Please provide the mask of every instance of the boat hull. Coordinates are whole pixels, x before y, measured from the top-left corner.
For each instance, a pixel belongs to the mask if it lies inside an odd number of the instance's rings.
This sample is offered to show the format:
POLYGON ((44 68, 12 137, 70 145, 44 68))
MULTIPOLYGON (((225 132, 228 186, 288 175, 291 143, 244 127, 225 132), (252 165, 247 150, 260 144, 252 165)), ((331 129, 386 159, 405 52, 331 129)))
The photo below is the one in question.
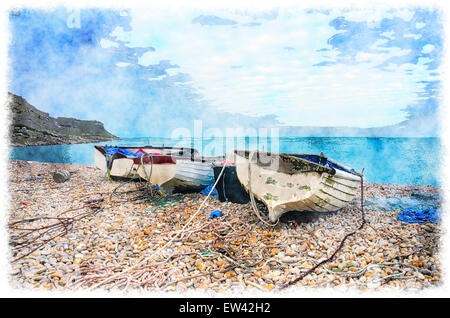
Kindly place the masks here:
POLYGON ((171 163, 147 163, 138 165, 137 173, 143 180, 149 181, 153 184, 156 184, 160 186, 164 184, 170 180, 175 176, 176 170, 176 166, 175 162, 171 163))
MULTIPOLYGON (((125 158, 116 158, 113 162, 109 171, 110 176, 126 178, 138 178, 139 176, 137 172, 137 167, 138 166, 134 165, 133 159, 125 158)), ((108 172, 107 165, 107 161, 105 155, 98 149, 94 147, 94 159, 96 167, 98 168, 106 174, 108 172)))
MULTIPOLYGON (((96 166, 106 174, 110 176, 122 178, 144 179, 154 184, 162 185, 174 177, 176 170, 176 161, 172 156, 166 155, 160 155, 137 157, 138 158, 118 157, 113 157, 108 170, 107 161, 103 147, 97 146, 94 149, 94 159, 96 166)), ((164 148, 152 147, 121 147, 136 153, 140 148, 147 152, 166 152, 164 148)), ((172 152, 174 148, 167 148, 172 152)))
MULTIPOLYGON (((132 158, 115 158, 109 170, 109 175, 114 177, 129 178, 142 178, 138 170, 138 166, 132 158)), ((198 150, 191 148, 161 147, 153 146, 143 146, 141 147, 119 147, 136 153, 140 149, 141 149, 148 153, 161 153, 165 155, 170 155, 182 158, 191 157, 195 158, 199 156, 198 150)), ((96 167, 103 171, 106 175, 108 171, 106 158, 104 154, 105 152, 103 146, 94 146, 94 160, 96 167)), ((141 174, 145 174, 145 171, 141 171, 141 174)), ((149 161, 147 157, 145 161, 149 161)))
MULTIPOLYGON (((236 171, 240 182, 247 192, 251 190, 255 197, 265 203, 269 211, 269 218, 273 223, 284 213, 290 211, 303 211, 326 212, 339 210, 347 206, 355 197, 359 186, 358 176, 354 175, 350 176, 344 173, 333 171, 335 169, 321 169, 315 166, 307 168, 297 168, 301 171, 289 170, 284 163, 286 158, 277 158, 276 154, 270 159, 282 163, 274 168, 267 164, 265 165, 250 159, 241 153, 235 156, 236 171)), ((296 158, 289 158, 294 161, 296 158)))
POLYGON ((182 193, 197 192, 203 189, 208 185, 214 182, 214 173, 212 167, 214 162, 223 160, 223 157, 209 157, 207 158, 199 158, 195 159, 181 158, 176 158, 176 172, 174 178, 172 179, 164 185, 164 190, 169 193, 182 193))

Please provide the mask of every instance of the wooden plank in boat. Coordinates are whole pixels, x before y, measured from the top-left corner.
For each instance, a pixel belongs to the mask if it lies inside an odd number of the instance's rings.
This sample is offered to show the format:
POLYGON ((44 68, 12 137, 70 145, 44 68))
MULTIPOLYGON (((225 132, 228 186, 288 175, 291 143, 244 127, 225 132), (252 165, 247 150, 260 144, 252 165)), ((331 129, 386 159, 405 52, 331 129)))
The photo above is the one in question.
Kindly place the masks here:
POLYGON ((320 206, 310 198, 308 198, 303 200, 304 204, 308 206, 310 209, 310 211, 321 212, 325 212, 330 211, 325 208, 326 207, 320 206))
POLYGON ((357 193, 357 188, 349 187, 341 184, 337 182, 332 183, 328 183, 322 180, 321 183, 321 184, 327 188, 331 188, 335 190, 335 191, 339 191, 346 194, 351 195, 355 195, 356 191, 357 193))
POLYGON ((331 187, 324 187, 318 191, 322 192, 324 195, 329 196, 330 196, 347 203, 353 200, 355 196, 356 193, 352 194, 350 194, 344 193, 335 189, 331 187))
POLYGON ((342 185, 352 188, 358 188, 359 186, 359 182, 345 179, 337 177, 338 176, 330 176, 325 179, 325 182, 331 185, 335 183, 336 182, 342 185))
POLYGON ((177 165, 177 169, 181 171, 181 170, 190 171, 201 173, 210 173, 208 172, 212 171, 212 167, 202 167, 190 166, 182 164, 183 165, 177 165))
POLYGON ((312 201, 319 206, 324 208, 327 211, 335 211, 341 209, 345 204, 348 204, 329 196, 326 196, 321 193, 318 193, 311 196, 311 201, 312 201))
POLYGON ((199 177, 212 176, 213 176, 213 172, 211 171, 198 171, 194 169, 178 169, 178 166, 177 169, 177 174, 184 175, 198 175, 199 177))

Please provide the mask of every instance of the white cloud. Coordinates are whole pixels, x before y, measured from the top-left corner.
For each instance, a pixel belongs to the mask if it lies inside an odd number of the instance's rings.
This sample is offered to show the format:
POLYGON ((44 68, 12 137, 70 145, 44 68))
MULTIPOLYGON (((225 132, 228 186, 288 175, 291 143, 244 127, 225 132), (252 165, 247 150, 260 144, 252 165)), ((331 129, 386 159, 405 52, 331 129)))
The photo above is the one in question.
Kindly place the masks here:
POLYGON ((417 22, 416 25, 416 29, 420 29, 424 27, 426 24, 421 22, 417 22))
POLYGON ((173 68, 169 68, 165 70, 166 72, 169 76, 173 76, 178 74, 180 73, 178 69, 173 68))
POLYGON ((421 38, 422 36, 421 34, 417 34, 407 33, 409 34, 405 34, 404 37, 409 38, 407 37, 414 38, 416 40, 421 38))
POLYGON ((121 67, 126 67, 130 65, 130 63, 123 62, 120 62, 116 63, 116 66, 121 67))
POLYGON ((435 49, 434 45, 429 44, 425 44, 427 45, 423 46, 422 50, 423 51, 421 52, 426 54, 431 52, 435 49))
POLYGON ((148 80, 151 81, 159 81, 165 78, 167 76, 165 75, 159 75, 161 76, 149 78, 148 80))
POLYGON ((119 44, 116 42, 111 41, 106 39, 101 39, 100 42, 101 47, 104 48, 115 47, 119 47, 119 44))
MULTIPOLYGON (((256 27, 242 27, 241 24, 250 22, 248 13, 207 9, 165 10, 136 10, 131 12, 133 30, 129 33, 118 28, 112 33, 120 40, 128 41, 130 46, 153 46, 155 51, 144 54, 138 62, 143 65, 158 64, 160 60, 168 60, 180 68, 167 70, 170 74, 187 73, 192 80, 191 84, 217 109, 255 115, 276 114, 282 122, 293 125, 302 125, 313 122, 322 125, 378 126, 401 122, 405 115, 402 109, 414 100, 418 79, 426 78, 426 68, 422 65, 409 65, 412 75, 406 76, 403 66, 390 66, 395 72, 383 71, 375 67, 390 57, 408 54, 408 50, 393 48, 383 53, 359 53, 355 59, 364 63, 356 66, 342 65, 331 65, 324 67, 311 66, 326 59, 333 59, 338 55, 336 51, 316 52, 326 46, 328 37, 338 32, 327 24, 334 17, 342 15, 341 11, 335 11, 330 16, 307 14, 301 11, 282 9, 274 20, 257 20, 262 24, 256 27), (199 14, 215 15, 236 21, 238 25, 214 27, 190 23, 199 14), (288 51, 284 47, 291 47, 295 49, 288 51)), ((393 14, 384 10, 356 10, 344 13, 356 20, 377 22, 393 14)), ((399 10, 406 20, 411 18, 411 10, 399 10)), ((383 43, 376 43, 375 48, 383 43)))

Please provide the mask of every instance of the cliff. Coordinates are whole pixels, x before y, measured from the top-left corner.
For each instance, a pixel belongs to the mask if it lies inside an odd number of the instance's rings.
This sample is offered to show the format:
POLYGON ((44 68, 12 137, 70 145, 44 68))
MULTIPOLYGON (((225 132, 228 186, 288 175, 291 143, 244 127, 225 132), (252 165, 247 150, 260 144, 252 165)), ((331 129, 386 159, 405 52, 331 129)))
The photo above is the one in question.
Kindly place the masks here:
POLYGON ((11 146, 51 145, 60 144, 90 143, 95 142, 119 139, 119 138, 106 131, 102 123, 98 121, 90 120, 81 120, 73 118, 58 117, 53 119, 49 114, 39 110, 21 97, 12 93, 8 93, 8 104, 11 118, 10 131, 10 142, 11 146))

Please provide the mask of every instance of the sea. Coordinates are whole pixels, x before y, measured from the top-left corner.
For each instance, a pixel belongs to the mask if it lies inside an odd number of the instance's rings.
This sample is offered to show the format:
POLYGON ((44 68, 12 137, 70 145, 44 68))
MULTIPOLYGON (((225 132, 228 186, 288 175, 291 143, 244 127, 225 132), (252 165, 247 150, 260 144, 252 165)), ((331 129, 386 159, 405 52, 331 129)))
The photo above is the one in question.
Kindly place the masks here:
POLYGON ((138 137, 91 144, 78 144, 43 146, 11 147, 9 158, 14 159, 32 161, 74 164, 94 164, 94 145, 127 146, 165 146, 192 147, 198 149, 203 156, 214 156, 221 155, 234 149, 256 149, 284 153, 309 154, 319 154, 323 152, 325 156, 352 168, 359 172, 364 168, 365 181, 371 182, 410 185, 429 185, 438 186, 442 185, 443 146, 440 138, 396 138, 374 137, 280 137, 273 140, 269 138, 247 137, 221 138, 182 138, 178 139, 158 137, 138 137))

